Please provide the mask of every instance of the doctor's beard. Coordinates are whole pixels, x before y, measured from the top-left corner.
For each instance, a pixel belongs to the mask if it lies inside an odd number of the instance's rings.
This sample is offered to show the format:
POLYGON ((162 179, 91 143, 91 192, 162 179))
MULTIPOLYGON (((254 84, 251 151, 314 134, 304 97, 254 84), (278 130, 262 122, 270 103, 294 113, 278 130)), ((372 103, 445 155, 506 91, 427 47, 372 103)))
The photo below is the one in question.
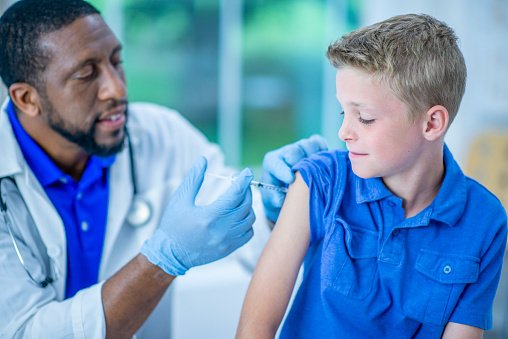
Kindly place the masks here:
MULTIPOLYGON (((124 126, 123 131, 120 129, 113 134, 115 136, 123 132, 123 136, 116 144, 110 145, 100 145, 95 139, 97 119, 93 123, 88 129, 81 129, 76 126, 72 126, 62 118, 60 114, 56 112, 50 102, 46 100, 45 111, 48 112, 47 119, 49 127, 69 141, 81 147, 87 154, 103 157, 107 157, 119 153, 124 147, 124 143, 126 135, 126 122, 124 126)), ((127 101, 117 101, 111 107, 115 107, 121 104, 127 105, 127 101)), ((128 113, 128 108, 126 108, 125 113, 127 123, 128 113)), ((101 114, 97 114, 98 117, 101 114)))

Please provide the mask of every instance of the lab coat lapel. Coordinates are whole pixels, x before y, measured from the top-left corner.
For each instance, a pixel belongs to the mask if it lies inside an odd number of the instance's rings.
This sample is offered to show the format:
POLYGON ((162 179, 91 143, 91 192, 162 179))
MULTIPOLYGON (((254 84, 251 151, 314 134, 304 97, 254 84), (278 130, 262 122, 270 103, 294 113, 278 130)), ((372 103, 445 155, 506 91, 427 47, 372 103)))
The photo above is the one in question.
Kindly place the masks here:
POLYGON ((99 279, 105 276, 105 270, 108 265, 108 261, 119 233, 125 221, 133 196, 133 190, 130 173, 128 150, 127 146, 122 152, 118 154, 115 163, 111 166, 109 176, 109 197, 107 223, 104 245, 101 260, 101 265, 99 275, 99 279))
POLYGON ((7 103, 7 99, 2 106, 2 111, 0 115, 0 144, 2 148, 2 161, 0 161, 0 176, 5 177, 9 176, 13 177, 28 209, 27 213, 31 216, 43 241, 46 248, 46 253, 50 258, 55 270, 58 272, 58 278, 54 283, 57 291, 58 299, 63 300, 65 291, 66 273, 66 242, 64 226, 60 217, 32 172, 26 163, 16 140, 5 110, 7 103))
POLYGON ((59 301, 64 299, 67 268, 66 239, 64 225, 59 215, 32 172, 27 167, 22 176, 16 176, 16 181, 18 188, 22 195, 34 221, 38 228, 39 233, 46 247, 47 254, 57 273, 57 279, 55 283, 57 288, 58 297, 59 301))

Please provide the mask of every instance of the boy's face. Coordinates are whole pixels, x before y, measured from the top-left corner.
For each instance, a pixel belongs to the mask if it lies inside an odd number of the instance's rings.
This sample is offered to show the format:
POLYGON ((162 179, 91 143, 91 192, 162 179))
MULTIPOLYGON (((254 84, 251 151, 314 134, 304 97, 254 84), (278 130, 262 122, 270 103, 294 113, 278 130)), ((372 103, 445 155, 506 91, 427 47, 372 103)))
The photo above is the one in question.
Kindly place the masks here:
POLYGON ((424 139, 423 135, 424 129, 420 120, 412 124, 409 120, 408 109, 404 103, 398 99, 387 85, 381 83, 372 76, 365 72, 351 67, 346 67, 339 70, 336 77, 336 92, 337 98, 344 111, 344 120, 339 132, 339 136, 346 144, 354 173, 363 178, 379 177, 386 178, 404 173, 408 174, 414 171, 418 165, 419 156, 423 151, 424 139))

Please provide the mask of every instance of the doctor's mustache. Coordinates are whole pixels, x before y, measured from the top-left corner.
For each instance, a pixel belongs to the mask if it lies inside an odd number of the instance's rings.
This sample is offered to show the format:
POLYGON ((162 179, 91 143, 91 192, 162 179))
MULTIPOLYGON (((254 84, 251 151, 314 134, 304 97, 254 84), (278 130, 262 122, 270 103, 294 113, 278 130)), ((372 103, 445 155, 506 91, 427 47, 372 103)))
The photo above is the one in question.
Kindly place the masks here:
POLYGON ((118 100, 114 99, 109 101, 105 109, 98 113, 99 116, 107 112, 115 109, 123 105, 125 106, 125 112, 127 115, 128 107, 128 101, 125 97, 125 99, 120 99, 118 100))

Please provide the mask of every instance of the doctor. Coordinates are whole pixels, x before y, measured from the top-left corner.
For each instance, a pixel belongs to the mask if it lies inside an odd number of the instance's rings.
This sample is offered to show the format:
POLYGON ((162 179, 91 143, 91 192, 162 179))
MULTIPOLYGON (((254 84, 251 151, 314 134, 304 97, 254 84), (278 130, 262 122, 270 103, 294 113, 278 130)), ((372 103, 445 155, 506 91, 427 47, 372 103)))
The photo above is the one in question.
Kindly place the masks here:
MULTIPOLYGON (((146 103, 128 104, 120 44, 95 8, 82 0, 21 0, 10 7, 0 19, 0 74, 10 93, 0 112, 0 210, 0 337, 4 338, 124 338, 136 334, 143 338, 143 326, 155 325, 147 319, 162 298, 163 303, 157 309, 169 309, 169 299, 163 297, 171 282, 192 267, 220 259, 246 243, 253 235, 253 198, 249 185, 253 174, 246 168, 228 188, 210 190, 211 185, 199 191, 206 172, 227 173, 220 150, 176 112, 166 108, 146 103), (208 204, 195 204, 197 199, 208 204)), ((313 137, 269 153, 264 160, 264 180, 277 185, 290 183, 293 179, 290 167, 299 159, 327 147, 320 138, 313 137)), ((284 196, 265 193, 263 199, 270 218, 275 220, 284 196)), ((256 209, 259 227, 268 227, 262 209, 256 209)), ((169 329, 156 323, 163 337, 169 337, 169 329)))

